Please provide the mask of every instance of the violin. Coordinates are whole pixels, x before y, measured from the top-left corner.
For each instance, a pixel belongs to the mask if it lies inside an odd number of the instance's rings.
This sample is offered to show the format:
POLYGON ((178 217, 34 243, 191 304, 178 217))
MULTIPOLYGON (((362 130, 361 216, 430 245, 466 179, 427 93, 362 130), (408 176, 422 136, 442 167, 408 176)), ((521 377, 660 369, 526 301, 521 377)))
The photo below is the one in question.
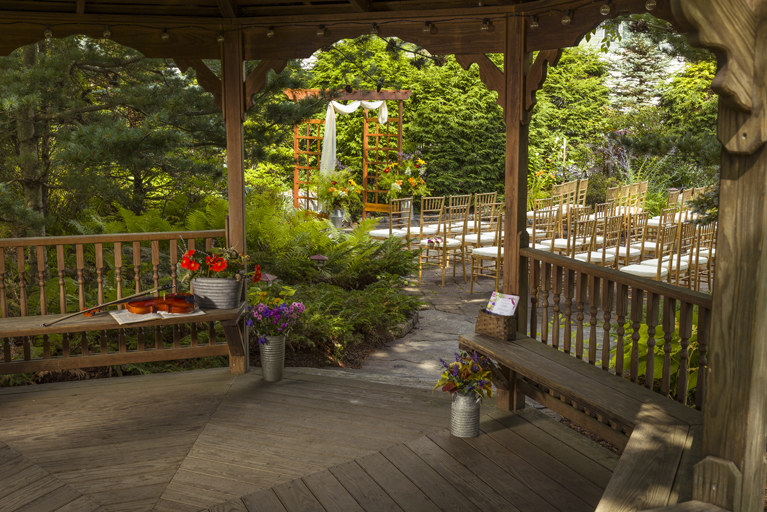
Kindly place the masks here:
POLYGON ((161 311, 171 313, 189 313, 193 311, 195 307, 193 294, 187 293, 174 293, 161 297, 156 297, 148 299, 132 301, 125 304, 127 310, 135 314, 147 314, 161 311))

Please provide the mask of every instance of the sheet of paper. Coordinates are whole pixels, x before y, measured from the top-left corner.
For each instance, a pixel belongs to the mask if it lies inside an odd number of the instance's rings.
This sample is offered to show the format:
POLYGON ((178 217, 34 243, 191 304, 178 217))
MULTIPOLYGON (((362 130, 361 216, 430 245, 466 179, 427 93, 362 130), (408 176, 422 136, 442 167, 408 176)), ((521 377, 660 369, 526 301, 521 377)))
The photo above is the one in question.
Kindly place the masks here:
POLYGON ((502 316, 513 316, 516 311, 519 302, 519 298, 518 296, 493 292, 487 306, 486 310, 491 313, 502 316))
POLYGON ((155 319, 159 319, 163 318, 158 313, 136 314, 132 313, 126 309, 121 309, 123 310, 110 311, 110 315, 121 325, 132 323, 137 323, 155 319))

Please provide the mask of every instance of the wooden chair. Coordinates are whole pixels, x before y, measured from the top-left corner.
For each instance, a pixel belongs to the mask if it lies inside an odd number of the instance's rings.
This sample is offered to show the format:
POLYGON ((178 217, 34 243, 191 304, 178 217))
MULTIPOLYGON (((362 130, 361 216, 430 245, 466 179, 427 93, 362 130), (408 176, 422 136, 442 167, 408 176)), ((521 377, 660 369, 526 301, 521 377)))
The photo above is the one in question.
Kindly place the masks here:
POLYGON ((605 202, 609 203, 613 203, 617 206, 619 205, 620 193, 621 186, 616 186, 614 187, 610 187, 606 189, 606 195, 605 202))
POLYGON ((462 195, 453 195, 449 196, 447 207, 462 206, 466 206, 467 208, 470 206, 472 199, 472 194, 466 194, 462 195))
POLYGON ((386 228, 372 230, 368 233, 372 238, 382 240, 392 237, 406 239, 410 239, 411 227, 411 216, 413 201, 411 196, 406 198, 393 199, 389 201, 388 218, 388 227, 386 228))
POLYGON ((495 291, 499 291, 499 286, 504 252, 502 240, 503 228, 503 214, 497 215, 494 244, 487 246, 474 248, 471 254, 470 293, 473 293, 473 286, 474 280, 483 277, 493 278, 495 281, 495 291))
POLYGON ((528 230, 529 240, 529 247, 540 249, 550 250, 550 243, 547 249, 542 246, 545 240, 549 241, 555 238, 559 214, 558 213, 558 207, 554 206, 551 198, 536 200, 536 207, 533 218, 532 225, 528 230))
POLYGON ((713 287, 713 279, 715 267, 717 224, 713 223, 706 225, 700 225, 697 236, 696 245, 692 252, 690 260, 691 285, 696 291, 700 291, 702 287, 702 283, 706 282, 708 291, 711 291, 713 287))
POLYGON ((490 192, 486 193, 478 193, 474 194, 474 218, 470 217, 469 230, 472 231, 479 231, 480 229, 478 215, 484 205, 495 203, 497 202, 497 192, 490 192))
MULTIPOLYGON (((453 277, 455 277, 456 267, 459 261, 462 267, 464 283, 466 280, 466 273, 465 264, 467 257, 467 246, 465 242, 467 236, 470 236, 468 230, 468 224, 470 205, 470 201, 446 207, 445 220, 445 235, 447 239, 454 239, 460 242, 457 246, 449 244, 444 244, 445 255, 448 266, 452 260, 453 266, 453 277)), ((444 268, 443 270, 443 287, 444 285, 444 268)))
POLYGON ((650 214, 646 212, 640 213, 624 217, 624 224, 623 243, 614 248, 610 247, 606 248, 607 254, 617 254, 615 263, 616 267, 630 265, 633 261, 640 262, 644 257, 647 232, 647 222, 650 214))
POLYGON ((587 177, 586 179, 582 179, 578 180, 577 185, 577 190, 576 197, 574 203, 580 206, 586 206, 586 199, 589 180, 587 177))
POLYGON ((574 259, 603 266, 608 266, 617 268, 617 262, 624 219, 622 214, 593 219, 596 225, 596 232, 600 232, 603 240, 600 248, 593 247, 587 252, 575 254, 574 259))
POLYGON ((670 273, 670 267, 677 237, 677 225, 673 224, 661 228, 657 245, 657 259, 654 265, 634 264, 622 267, 620 271, 641 277, 651 278, 660 281, 668 280, 670 273))
POLYGON ((674 207, 678 207, 680 195, 680 190, 676 188, 669 188, 667 191, 667 203, 666 207, 669 208, 674 207))
MULTIPOLYGON (((663 256, 669 261, 662 261, 663 266, 667 266, 669 270, 668 278, 667 279, 669 283, 679 285, 684 277, 686 277, 689 269, 689 257, 688 252, 692 249, 697 232, 697 226, 691 223, 684 223, 678 226, 677 236, 672 253, 668 256, 663 256)), ((642 261, 641 264, 655 267, 658 263, 658 257, 651 259, 642 261)))
POLYGON ((417 228, 411 228, 412 239, 412 246, 418 246, 419 241, 431 236, 443 236, 444 220, 444 209, 445 197, 423 197, 421 200, 421 209, 417 228))

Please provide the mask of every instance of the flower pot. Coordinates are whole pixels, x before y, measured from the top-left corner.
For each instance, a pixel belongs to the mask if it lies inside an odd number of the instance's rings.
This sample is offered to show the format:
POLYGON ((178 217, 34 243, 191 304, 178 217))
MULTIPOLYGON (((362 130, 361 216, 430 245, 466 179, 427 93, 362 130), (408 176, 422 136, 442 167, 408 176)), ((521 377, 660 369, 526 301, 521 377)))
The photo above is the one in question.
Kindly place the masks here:
POLYGON ((452 436, 465 438, 476 437, 479 435, 480 410, 480 399, 473 393, 466 395, 454 392, 451 407, 450 430, 452 436))
POLYGON ((329 216, 329 219, 335 228, 341 229, 345 215, 344 209, 337 208, 333 209, 329 216))
POLYGON ((234 279, 224 278, 204 278, 198 277, 191 280, 196 305, 202 309, 232 309, 238 307, 241 302, 241 293, 243 281, 238 281, 234 279))
POLYGON ((285 335, 279 335, 277 336, 266 336, 267 342, 259 345, 262 372, 264 380, 268 382, 276 382, 282 379, 284 363, 285 343, 285 335))

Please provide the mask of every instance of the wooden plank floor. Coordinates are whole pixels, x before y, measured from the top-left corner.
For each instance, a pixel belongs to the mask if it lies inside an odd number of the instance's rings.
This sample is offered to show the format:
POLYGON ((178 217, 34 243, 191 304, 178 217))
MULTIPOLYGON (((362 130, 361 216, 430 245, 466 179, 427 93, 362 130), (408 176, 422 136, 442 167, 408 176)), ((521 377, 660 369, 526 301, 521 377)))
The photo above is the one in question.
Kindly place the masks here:
POLYGON ((339 376, 332 371, 288 369, 283 382, 266 384, 257 371, 235 378, 225 368, 201 371, 56 384, 0 390, 0 500, 14 491, 5 492, 18 463, 40 483, 28 488, 28 501, 39 503, 27 510, 58 510, 52 505, 58 498, 91 504, 86 510, 167 510, 184 511, 215 510, 485 510, 592 510, 617 463, 617 457, 533 409, 514 416, 483 405, 483 436, 466 441, 448 435, 449 399, 445 394, 339 376))

